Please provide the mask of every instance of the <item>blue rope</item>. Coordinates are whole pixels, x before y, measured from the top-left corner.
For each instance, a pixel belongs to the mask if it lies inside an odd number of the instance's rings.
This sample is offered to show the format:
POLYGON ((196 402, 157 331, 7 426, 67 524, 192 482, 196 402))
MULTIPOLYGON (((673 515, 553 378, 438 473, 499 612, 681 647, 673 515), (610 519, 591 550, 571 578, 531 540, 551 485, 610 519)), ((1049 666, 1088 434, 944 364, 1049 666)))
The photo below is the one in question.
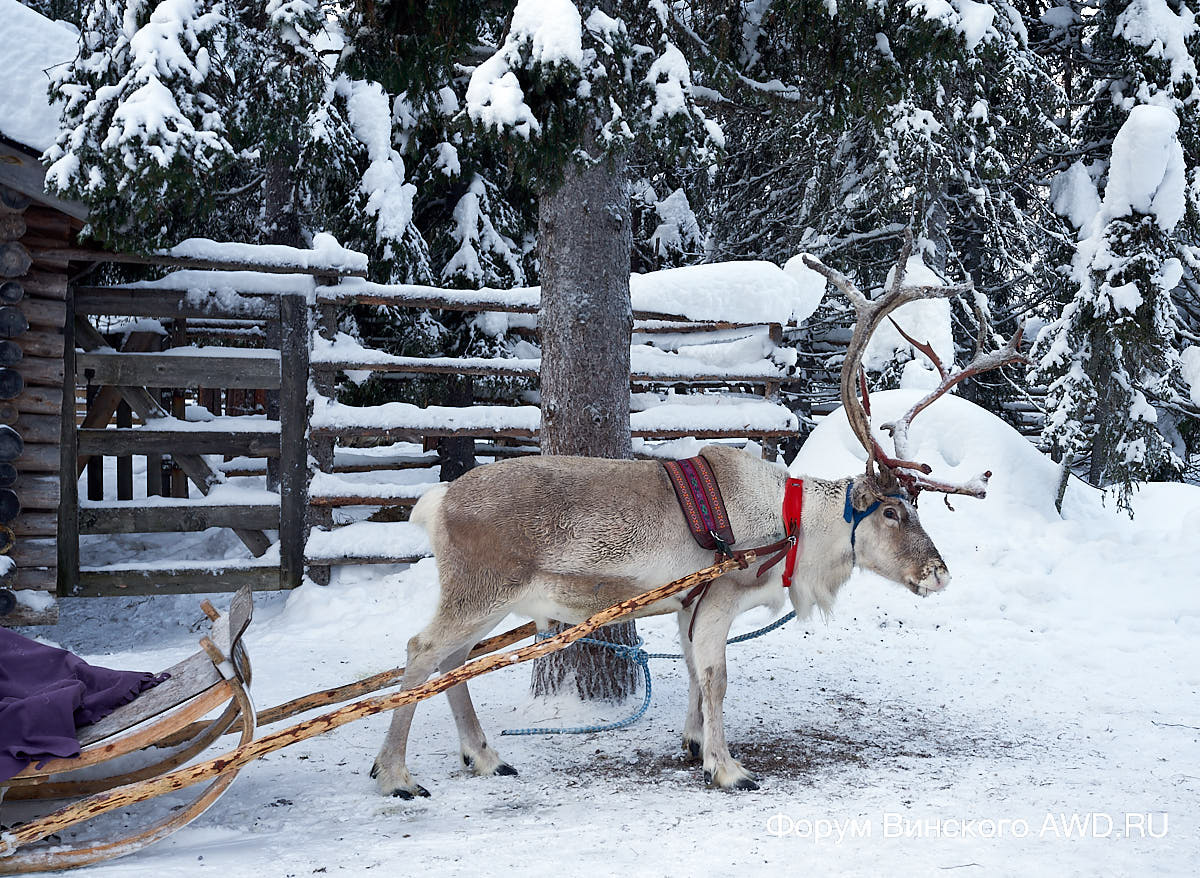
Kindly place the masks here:
MULTIPOLYGON (((642 671, 644 684, 644 697, 641 706, 627 718, 606 724, 581 727, 559 728, 529 728, 507 729, 501 731, 501 736, 520 736, 566 734, 580 734, 609 731, 625 727, 639 720, 648 710, 652 696, 652 681, 648 661, 651 656, 642 647, 643 642, 640 636, 636 645, 620 644, 588 637, 582 637, 574 643, 586 643, 607 648, 626 658, 636 662, 642 671)), ((536 639, 544 639, 552 634, 539 632, 536 639)))
MULTIPOLYGON (((637 663, 643 675, 644 687, 643 703, 627 718, 606 724, 579 727, 559 728, 522 728, 501 730, 501 736, 522 736, 568 734, 582 734, 609 731, 629 726, 643 717, 650 706, 652 695, 652 680, 648 659, 669 659, 676 660, 684 658, 683 654, 648 653, 642 648, 643 642, 640 636, 636 645, 620 644, 588 637, 578 639, 575 643, 585 643, 606 648, 637 663)), ((727 640, 727 646, 759 637, 777 629, 793 619, 797 614, 793 611, 768 625, 756 630, 727 640)), ((537 640, 553 636, 549 633, 538 632, 537 640)))

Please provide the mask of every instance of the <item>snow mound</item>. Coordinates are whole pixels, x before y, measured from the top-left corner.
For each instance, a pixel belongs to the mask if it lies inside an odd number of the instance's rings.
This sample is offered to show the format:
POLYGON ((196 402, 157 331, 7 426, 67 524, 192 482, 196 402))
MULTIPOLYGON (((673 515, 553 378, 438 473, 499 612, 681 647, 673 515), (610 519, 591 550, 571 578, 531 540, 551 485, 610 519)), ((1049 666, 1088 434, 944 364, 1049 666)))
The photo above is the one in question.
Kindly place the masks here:
MULTIPOLYGON (((932 627, 955 620, 1014 622, 1031 630, 1048 631, 1069 618, 1128 625, 1132 619, 1176 624, 1187 617, 1200 617, 1200 591, 1194 579, 1167 573, 1187 569, 1196 562, 1192 536, 1200 525, 1200 486, 1154 483, 1143 484, 1133 498, 1134 516, 1132 520, 1100 492, 1072 478, 1065 497, 1062 517, 1053 506, 1060 468, 1001 419, 961 398, 945 395, 914 420, 910 434, 913 457, 932 466, 932 478, 960 482, 986 471, 993 472, 986 499, 952 497, 953 512, 936 496, 925 495, 919 507, 922 520, 956 578, 936 609, 915 612, 899 588, 867 587, 846 602, 853 613, 860 601, 876 602, 911 625, 932 627)), ((862 472, 866 455, 851 432, 842 409, 820 422, 788 469, 795 476, 841 477, 862 472)), ((917 391, 897 390, 872 394, 873 425, 897 418, 922 396, 917 391)), ((885 449, 891 449, 890 439, 876 427, 876 434, 885 449)))
MULTIPOLYGON (((899 306, 878 328, 868 342, 863 359, 864 367, 871 371, 882 371, 898 354, 908 361, 914 361, 919 365, 917 371, 906 369, 903 387, 931 387, 937 384, 937 375, 931 361, 900 335, 892 321, 918 342, 928 343, 945 366, 953 362, 954 347, 951 326, 951 307, 948 299, 922 299, 899 306), (929 375, 919 375, 923 371, 929 375)), ((925 264, 920 254, 914 254, 907 261, 904 284, 912 286, 942 286, 946 281, 925 264)), ((895 273, 894 267, 888 274, 883 289, 890 289, 895 273)))
POLYGON ((75 59, 78 49, 78 32, 69 24, 50 20, 15 0, 0 0, 0 56, 3 60, 5 76, 4 88, 0 88, 0 135, 42 152, 52 145, 58 133, 59 107, 50 103, 48 92, 51 69, 75 59))

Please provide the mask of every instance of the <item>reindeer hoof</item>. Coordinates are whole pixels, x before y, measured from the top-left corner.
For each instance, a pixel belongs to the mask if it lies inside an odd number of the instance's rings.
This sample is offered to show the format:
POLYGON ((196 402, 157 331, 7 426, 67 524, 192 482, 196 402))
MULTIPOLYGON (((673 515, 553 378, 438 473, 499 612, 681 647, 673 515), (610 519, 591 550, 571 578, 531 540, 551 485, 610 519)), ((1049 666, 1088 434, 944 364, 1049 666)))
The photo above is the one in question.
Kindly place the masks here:
POLYGON ((372 766, 369 773, 369 777, 372 779, 376 779, 380 771, 378 762, 374 762, 372 766))
POLYGON ((422 786, 418 785, 411 791, 406 789, 400 788, 392 791, 391 796, 407 801, 414 799, 414 796, 418 797, 427 798, 431 797, 429 791, 422 786))
POLYGON ((689 738, 684 738, 682 746, 687 758, 691 761, 698 761, 701 757, 701 745, 698 740, 689 738))
POLYGON ((749 778, 743 778, 736 782, 731 789, 741 791, 752 791, 759 790, 760 788, 759 784, 749 778))
POLYGON ((471 753, 464 751, 460 754, 464 766, 478 776, 516 776, 518 773, 516 769, 504 762, 496 751, 485 745, 483 749, 475 753, 471 753))

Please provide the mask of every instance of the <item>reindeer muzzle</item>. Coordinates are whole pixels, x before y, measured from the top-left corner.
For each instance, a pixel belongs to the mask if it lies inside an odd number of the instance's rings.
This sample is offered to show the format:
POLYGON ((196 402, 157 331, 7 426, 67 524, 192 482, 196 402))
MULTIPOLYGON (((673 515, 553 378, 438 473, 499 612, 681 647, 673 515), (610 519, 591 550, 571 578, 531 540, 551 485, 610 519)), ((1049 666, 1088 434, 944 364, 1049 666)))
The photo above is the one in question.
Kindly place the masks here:
POLYGON ((944 564, 938 563, 926 568, 924 576, 918 580, 909 580, 906 584, 910 591, 919 596, 925 597, 932 593, 939 592, 945 589, 950 583, 950 575, 944 564))

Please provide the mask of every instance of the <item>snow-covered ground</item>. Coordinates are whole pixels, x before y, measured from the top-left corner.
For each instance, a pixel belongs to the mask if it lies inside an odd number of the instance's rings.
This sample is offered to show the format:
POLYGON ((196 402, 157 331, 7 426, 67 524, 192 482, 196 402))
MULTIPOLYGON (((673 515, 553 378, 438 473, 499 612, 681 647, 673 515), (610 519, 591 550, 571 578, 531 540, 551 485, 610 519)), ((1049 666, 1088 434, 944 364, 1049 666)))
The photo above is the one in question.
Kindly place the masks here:
MULTIPOLYGON (((367 774, 388 720, 379 716, 276 753, 248 767, 222 800, 191 827, 129 858, 83 871, 95 876, 305 876, 315 874, 469 874, 734 875, 1196 875, 1200 863, 1200 487, 1145 485, 1132 521, 1089 489, 1072 483, 1063 520, 1052 508, 1056 468, 999 421, 957 398, 945 398, 914 422, 912 444, 939 476, 961 479, 988 468, 994 472, 988 500, 955 499, 953 513, 934 495, 920 509, 955 578, 948 592, 924 600, 868 574, 855 575, 830 620, 814 618, 731 648, 726 727, 734 750, 762 779, 761 791, 735 794, 705 790, 698 767, 684 763, 679 742, 686 700, 686 676, 680 662, 653 660, 654 700, 648 715, 628 729, 593 735, 500 738, 502 727, 582 724, 619 718, 634 707, 536 701, 527 695, 528 668, 496 672, 471 684, 492 742, 521 776, 483 779, 464 774, 445 699, 430 701, 417 713, 408 764, 434 797, 412 803, 378 796, 367 774)), ((427 560, 409 568, 340 569, 329 587, 306 586, 288 595, 262 595, 248 638, 260 707, 404 663, 404 642, 430 616, 436 596, 435 566, 427 560)), ((191 650, 202 627, 194 598, 66 600, 58 628, 33 631, 113 667, 162 668, 191 650)), ((792 469, 814 475, 857 471, 856 446, 840 417, 830 417, 815 432, 792 469)), ((672 619, 638 622, 649 651, 675 652, 678 645, 672 619)), ((915 399, 907 390, 873 396, 877 423, 915 399)), ((750 613, 736 629, 746 632, 770 620, 750 613)))

